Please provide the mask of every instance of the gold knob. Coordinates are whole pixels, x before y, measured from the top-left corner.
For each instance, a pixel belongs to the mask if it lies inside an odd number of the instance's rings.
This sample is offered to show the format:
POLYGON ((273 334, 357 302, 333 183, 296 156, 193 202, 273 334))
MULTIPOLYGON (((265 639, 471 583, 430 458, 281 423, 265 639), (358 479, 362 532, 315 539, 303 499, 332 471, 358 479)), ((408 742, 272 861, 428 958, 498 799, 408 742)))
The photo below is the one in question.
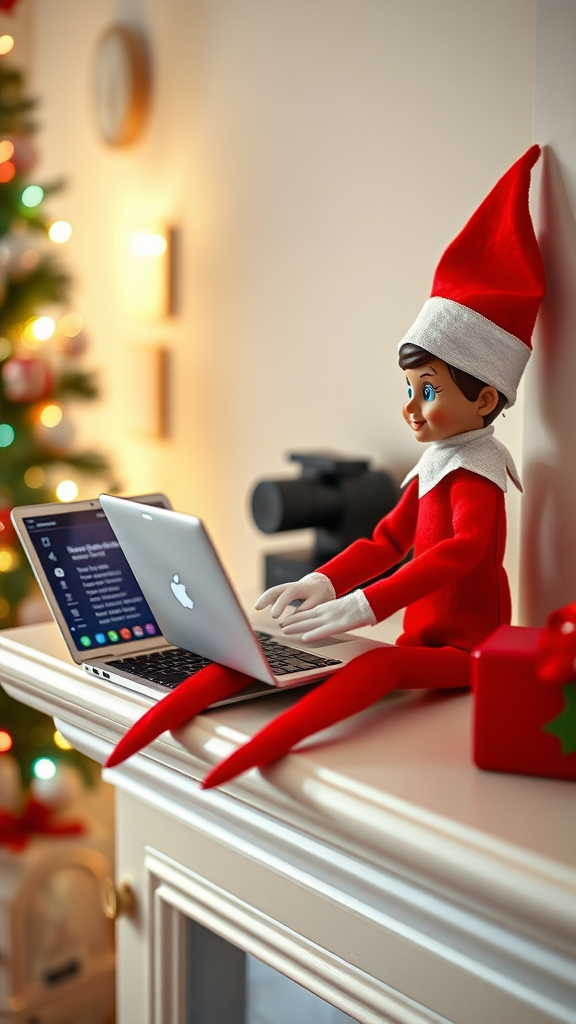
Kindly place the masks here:
POLYGON ((127 881, 123 881, 116 887, 112 878, 106 878, 102 883, 100 892, 102 909, 105 916, 108 920, 114 920, 121 916, 126 916, 130 917, 134 913, 136 901, 133 889, 127 881))

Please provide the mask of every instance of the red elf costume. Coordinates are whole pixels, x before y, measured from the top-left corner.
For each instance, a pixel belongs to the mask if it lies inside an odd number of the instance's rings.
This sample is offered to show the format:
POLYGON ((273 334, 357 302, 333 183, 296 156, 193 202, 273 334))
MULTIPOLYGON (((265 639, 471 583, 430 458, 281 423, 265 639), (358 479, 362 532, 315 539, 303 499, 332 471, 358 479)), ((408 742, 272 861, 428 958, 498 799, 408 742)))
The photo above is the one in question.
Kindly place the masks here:
MULTIPOLYGON (((258 609, 271 604, 276 619, 297 599, 301 606, 280 622, 286 634, 312 641, 382 620, 405 606, 404 629, 396 644, 366 652, 320 684, 209 773, 203 784, 206 788, 223 783, 251 767, 267 765, 282 756, 301 740, 367 707, 394 688, 450 688, 470 685, 470 652, 511 615, 509 586, 503 564, 506 534, 504 496, 509 478, 521 490, 511 455, 493 436, 492 418, 515 401, 517 387, 530 354, 531 336, 544 289, 544 271, 528 207, 530 172, 541 150, 535 145, 506 172, 443 255, 436 270, 431 296, 399 346, 399 363, 406 370, 409 398, 403 414, 419 440, 432 442, 404 482, 406 489, 397 507, 378 524, 371 539, 361 539, 302 581, 273 588, 260 597, 258 609), (415 556, 392 576, 357 590, 352 590, 398 563, 412 547, 415 556)), ((107 761, 115 765, 168 728, 174 729, 210 703, 246 685, 246 677, 219 666, 211 666, 178 687, 135 724, 107 761)))

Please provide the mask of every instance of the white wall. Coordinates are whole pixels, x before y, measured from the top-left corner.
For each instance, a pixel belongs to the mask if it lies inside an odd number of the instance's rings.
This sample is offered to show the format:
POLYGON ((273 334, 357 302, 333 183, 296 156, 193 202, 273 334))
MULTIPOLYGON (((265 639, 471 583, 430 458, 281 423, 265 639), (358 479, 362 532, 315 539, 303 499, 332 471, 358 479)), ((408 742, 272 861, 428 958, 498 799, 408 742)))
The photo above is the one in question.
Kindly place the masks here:
MULTIPOLYGON (((499 176, 532 142, 535 5, 531 0, 247 0, 91 0, 23 0, 34 3, 34 87, 43 100, 42 176, 65 174, 69 191, 53 202, 54 213, 71 219, 75 231, 66 251, 77 276, 76 306, 85 316, 93 341, 92 360, 100 370, 106 401, 78 416, 83 437, 110 451, 126 490, 166 489, 176 507, 204 515, 236 580, 252 585, 260 568, 258 551, 271 546, 250 523, 245 500, 255 477, 285 472, 284 453, 296 447, 329 447, 367 455, 401 475, 420 453, 399 415, 405 387, 395 359, 396 344, 427 297, 438 256, 499 176), (99 141, 93 116, 91 72, 95 42, 103 28, 116 19, 132 20, 148 33, 154 62, 154 105, 145 138, 125 151, 111 150, 99 141), (182 310, 176 319, 144 327, 126 317, 121 304, 123 235, 127 224, 155 215, 182 227, 182 310), (166 441, 145 442, 125 429, 123 350, 136 339, 167 341, 174 354, 172 437, 166 441)), ((521 417, 518 406, 499 427, 500 436, 519 454, 521 417)))
POLYGON ((541 310, 535 344, 535 356, 527 376, 524 440, 525 475, 527 490, 523 513, 522 572, 522 621, 542 625, 549 611, 576 598, 576 466, 574 416, 576 386, 576 138, 574 119, 576 88, 576 5, 570 0, 538 0, 535 94, 535 138, 546 146, 540 197, 540 244, 547 273, 547 294, 541 310))

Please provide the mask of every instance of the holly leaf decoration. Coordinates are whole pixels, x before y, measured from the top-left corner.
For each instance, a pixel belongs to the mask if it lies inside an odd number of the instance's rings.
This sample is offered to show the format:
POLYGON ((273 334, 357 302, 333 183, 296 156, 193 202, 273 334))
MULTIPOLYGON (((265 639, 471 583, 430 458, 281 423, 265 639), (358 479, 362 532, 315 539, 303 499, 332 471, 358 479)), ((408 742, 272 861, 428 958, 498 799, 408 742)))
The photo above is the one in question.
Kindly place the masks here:
POLYGON ((542 727, 544 731, 558 737, 561 744, 561 752, 563 757, 576 752, 576 683, 569 683, 562 688, 565 704, 563 711, 555 718, 542 727))

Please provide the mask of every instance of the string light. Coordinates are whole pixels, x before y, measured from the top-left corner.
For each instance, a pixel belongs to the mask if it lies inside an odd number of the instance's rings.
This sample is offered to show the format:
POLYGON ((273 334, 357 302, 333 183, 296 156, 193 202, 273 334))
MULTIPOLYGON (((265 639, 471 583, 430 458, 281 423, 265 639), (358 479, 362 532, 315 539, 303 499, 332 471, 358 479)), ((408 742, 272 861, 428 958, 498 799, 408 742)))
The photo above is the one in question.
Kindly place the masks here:
POLYGON ((34 489, 40 488, 45 482, 46 478, 46 474, 43 468, 39 466, 31 466, 26 471, 23 478, 25 483, 29 488, 34 489))
POLYGON ((78 313, 72 312, 63 316, 60 320, 58 326, 60 333, 69 338, 76 337, 82 329, 83 325, 83 319, 78 313))
POLYGON ((74 481, 66 479, 60 482, 56 488, 56 495, 58 499, 63 502, 74 501, 77 497, 79 492, 78 487, 74 481))
POLYGON ((63 417, 63 413, 62 408, 58 405, 51 404, 44 406, 40 413, 40 420, 43 425, 50 428, 57 426, 61 421, 63 417))
POLYGON ((14 153, 14 146, 12 142, 8 140, 4 140, 0 142, 0 163, 11 159, 14 153))
POLYGON ((14 45, 14 40, 12 36, 8 34, 3 34, 5 35, 0 36, 0 56, 6 55, 13 49, 14 45))
POLYGON ((0 163, 0 183, 6 183, 14 178, 16 172, 16 168, 13 162, 8 160, 0 163))
POLYGON ((6 618, 10 612, 10 605, 8 601, 4 598, 0 596, 0 619, 6 618))
POLYGON ((39 779, 48 780, 54 777, 56 773, 56 764, 51 758, 43 757, 38 759, 33 763, 32 768, 33 774, 39 779))
POLYGON ((39 341, 46 341, 53 335, 56 326, 54 321, 51 317, 43 316, 34 320, 31 324, 30 330, 34 338, 39 341))
POLYGON ((17 553, 14 548, 7 546, 2 546, 0 549, 0 573, 11 571, 17 567, 19 560, 17 553))
POLYGON ((59 730, 55 730, 53 738, 54 742, 61 750, 68 751, 73 749, 72 744, 69 743, 61 733, 59 730))
POLYGON ((12 349, 12 345, 8 338, 0 337, 0 362, 6 359, 11 355, 12 349))
POLYGON ((29 185, 23 191, 21 197, 22 204, 28 208, 33 208, 40 205, 44 197, 44 191, 39 185, 29 185))
POLYGON ((63 244, 69 239, 72 233, 72 227, 66 220, 58 220, 53 223, 48 230, 48 234, 51 241, 57 244, 63 244))
POLYGON ((13 744, 12 736, 5 730, 0 730, 0 753, 4 753, 10 750, 13 744))
POLYGON ((0 448, 5 448, 10 446, 13 442, 15 438, 15 433, 14 428, 10 424, 4 423, 0 423, 0 448))

